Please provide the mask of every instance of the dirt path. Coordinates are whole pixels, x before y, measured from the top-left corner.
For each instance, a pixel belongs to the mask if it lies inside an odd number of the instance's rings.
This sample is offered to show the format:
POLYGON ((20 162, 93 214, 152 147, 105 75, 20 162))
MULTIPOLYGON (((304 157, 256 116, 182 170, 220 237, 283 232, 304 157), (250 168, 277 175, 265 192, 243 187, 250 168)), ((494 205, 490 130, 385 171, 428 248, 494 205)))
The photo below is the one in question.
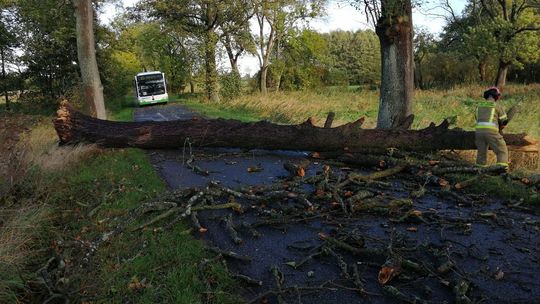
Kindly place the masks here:
MULTIPOLYGON (((375 213, 343 214, 333 212, 326 216, 287 225, 262 225, 256 229, 261 237, 253 237, 246 231, 239 232, 243 242, 239 245, 233 243, 221 220, 229 211, 212 211, 200 215, 201 225, 209 230, 200 236, 214 246, 252 257, 251 263, 229 260, 232 271, 262 281, 262 287, 245 287, 242 292, 246 300, 257 299, 253 303, 277 302, 282 300, 288 303, 394 303, 399 302, 422 303, 467 302, 468 299, 488 303, 536 303, 540 297, 540 216, 511 210, 501 201, 479 196, 466 196, 474 204, 464 206, 454 199, 441 198, 439 189, 431 187, 423 197, 412 200, 412 208, 422 213, 423 217, 398 220, 386 214, 375 213), (344 236, 360 236, 365 248, 376 248, 384 253, 365 257, 342 250, 320 250, 327 241, 324 236, 344 236), (414 263, 419 267, 403 267, 402 272, 389 283, 390 287, 381 287, 377 277, 382 264, 394 265, 398 256, 414 263), (321 253, 295 269, 291 262, 298 263, 311 253, 321 253), (282 293, 268 293, 263 298, 258 295, 281 288, 282 293), (457 299, 456 294, 468 297, 457 299), (466 290, 462 295, 459 287, 466 290)), ((211 180, 232 188, 244 185, 268 185, 288 175, 282 164, 287 161, 305 159, 305 152, 282 152, 191 149, 186 142, 186 148, 175 151, 149 151, 152 162, 171 189, 190 187, 205 187, 211 180), (184 164, 190 155, 194 156, 197 166, 210 172, 207 177, 195 173, 184 164), (247 169, 256 167, 264 170, 250 174, 247 169)), ((189 119, 194 115, 179 104, 136 109, 135 120, 189 119)), ((405 174, 376 189, 370 188, 379 197, 396 199, 408 198, 414 188, 405 174)), ((272 209, 258 207, 241 214, 234 214, 235 225, 260 223, 261 218, 271 218, 272 209)), ((322 170, 323 163, 311 162, 306 178, 322 170)), ((286 213, 291 202, 284 200, 276 208, 286 213)), ((306 191, 313 191, 309 185, 304 185, 306 191)), ((333 168, 337 175, 341 174, 339 168, 333 168)), ((397 264, 408 266, 401 261, 397 264)))

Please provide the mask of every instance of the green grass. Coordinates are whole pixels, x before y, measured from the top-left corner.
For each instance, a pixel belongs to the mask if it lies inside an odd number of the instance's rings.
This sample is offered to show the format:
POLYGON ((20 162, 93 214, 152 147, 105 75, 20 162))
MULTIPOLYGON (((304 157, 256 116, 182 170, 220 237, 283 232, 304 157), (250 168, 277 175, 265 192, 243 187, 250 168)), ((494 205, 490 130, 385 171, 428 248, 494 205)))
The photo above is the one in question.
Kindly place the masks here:
MULTIPOLYGON (((99 270, 92 277, 80 277, 81 282, 98 280, 101 286, 94 291, 99 294, 107 294, 98 302, 107 303, 115 302, 154 303, 158 302, 169 303, 201 303, 205 291, 205 277, 199 276, 198 262, 210 256, 205 250, 202 242, 180 232, 186 229, 185 223, 181 223, 170 231, 157 234, 150 232, 125 233, 114 239, 99 251, 95 260, 99 262, 91 268, 99 270), (129 288, 130 281, 146 279, 145 287, 139 290, 129 288)), ((151 165, 147 156, 142 150, 134 149, 111 150, 81 165, 76 174, 65 179, 65 183, 72 189, 73 193, 60 193, 60 198, 78 193, 78 197, 87 198, 81 204, 93 205, 92 200, 103 198, 98 212, 84 224, 87 230, 89 226, 95 228, 88 231, 102 232, 104 228, 95 224, 96 220, 123 215, 143 202, 165 191, 165 185, 151 165)), ((232 289, 234 282, 230 279, 226 270, 221 264, 213 263, 205 275, 209 277, 216 277, 219 283, 211 288, 216 303, 233 303, 238 299, 226 291, 232 289)), ((131 120, 133 115, 133 107, 117 110, 110 116, 117 120, 131 120)))
MULTIPOLYGON (((540 206, 540 195, 531 188, 527 187, 518 181, 511 181, 507 180, 502 176, 484 176, 482 179, 468 187, 468 191, 485 194, 490 197, 495 197, 507 200, 514 200, 518 201, 521 200, 525 203, 540 206)), ((473 178, 473 175, 463 174, 449 174, 448 177, 455 183, 464 181, 473 178)))
MULTIPOLYGON (((181 234, 187 228, 184 222, 170 231, 155 233, 150 231, 124 233, 114 238, 99 250, 91 265, 91 275, 84 274, 76 279, 83 285, 98 285, 91 293, 106 295, 97 302, 103 303, 118 303, 127 301, 137 303, 200 303, 205 289, 204 277, 199 277, 198 263, 209 256, 205 250, 202 241, 196 240, 190 235, 181 234), (138 290, 128 287, 135 278, 139 280, 147 279, 145 287, 138 290)), ((100 236, 104 231, 112 230, 116 224, 123 222, 128 211, 134 208, 165 191, 165 185, 152 167, 143 151, 136 149, 123 149, 121 150, 107 151, 79 166, 76 174, 65 177, 61 182, 61 189, 69 187, 70 191, 55 193, 54 200, 58 202, 67 198, 75 201, 78 206, 90 206, 82 210, 84 215, 99 205, 99 210, 95 215, 71 224, 72 236, 79 235, 90 240, 100 236), (107 219, 108 225, 98 224, 102 219, 107 219), (113 221, 114 217, 121 217, 119 221, 113 221)), ((210 289, 218 300, 214 303, 234 303, 235 296, 229 294, 226 290, 231 290, 234 283, 228 276, 226 269, 220 264, 214 264, 206 275, 219 278, 218 283, 210 289)), ((141 221, 136 221, 126 228, 128 231, 141 221)))
MULTIPOLYGON (((83 149, 76 147, 56 147, 56 136, 48 118, 46 123, 30 134, 28 140, 30 154, 36 154, 24 180, 10 197, 12 206, 27 204, 31 211, 46 206, 48 211, 32 222, 33 229, 16 231, 18 239, 0 234, 0 240, 7 238, 13 242, 3 244, 0 253, 0 303, 13 303, 17 297, 29 302, 40 302, 35 287, 32 293, 25 293, 25 279, 33 279, 33 274, 52 254, 51 244, 55 241, 80 239, 84 241, 94 241, 127 220, 129 211, 146 201, 154 199, 166 190, 166 186, 154 169, 144 151, 136 149, 83 149), (17 261, 4 263, 4 256, 17 261), (39 251, 26 245, 35 243, 39 251), (29 235, 26 231, 36 232, 29 235)), ((236 287, 225 266, 217 262, 209 263, 207 268, 200 270, 198 266, 201 261, 212 257, 204 248, 204 243, 190 235, 181 233, 187 228, 186 223, 180 223, 169 231, 158 233, 149 231, 129 232, 132 227, 146 218, 128 223, 126 232, 114 237, 102 245, 83 268, 79 268, 86 253, 74 247, 68 247, 58 252, 69 262, 73 270, 68 276, 70 290, 82 290, 76 301, 84 301, 84 294, 99 303, 239 303, 238 297, 230 292, 236 287), (145 279, 146 284, 140 289, 130 287, 130 283, 145 279), (213 283, 207 287, 209 277, 213 283)), ((111 100, 109 110, 109 119, 129 121, 133 116, 133 107, 127 107, 123 101, 111 100)), ((16 223, 26 223, 29 213, 21 213, 16 223)))
POLYGON ((188 107, 193 111, 210 118, 215 118, 234 119, 246 122, 251 122, 260 120, 258 113, 247 108, 233 107, 229 107, 224 102, 217 105, 212 104, 208 102, 200 102, 198 95, 185 94, 183 95, 174 95, 170 97, 170 103, 180 103, 188 107))

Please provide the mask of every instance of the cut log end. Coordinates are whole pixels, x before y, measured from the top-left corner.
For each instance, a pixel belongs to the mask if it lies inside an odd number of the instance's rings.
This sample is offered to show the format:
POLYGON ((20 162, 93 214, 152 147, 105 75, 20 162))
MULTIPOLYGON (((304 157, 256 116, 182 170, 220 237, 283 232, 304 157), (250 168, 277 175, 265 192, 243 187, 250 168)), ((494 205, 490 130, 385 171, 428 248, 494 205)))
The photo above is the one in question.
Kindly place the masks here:
POLYGON ((69 103, 66 100, 62 100, 59 108, 56 113, 56 117, 52 120, 61 143, 67 143, 72 141, 72 134, 71 130, 72 126, 72 121, 71 121, 73 109, 69 103))

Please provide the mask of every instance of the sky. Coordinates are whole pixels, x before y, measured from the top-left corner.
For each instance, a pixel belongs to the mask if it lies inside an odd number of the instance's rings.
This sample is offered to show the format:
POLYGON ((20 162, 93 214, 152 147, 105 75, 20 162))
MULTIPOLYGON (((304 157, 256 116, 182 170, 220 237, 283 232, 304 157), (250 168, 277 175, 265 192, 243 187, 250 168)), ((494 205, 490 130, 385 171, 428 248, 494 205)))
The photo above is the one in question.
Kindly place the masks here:
MULTIPOLYGON (((335 30, 355 31, 361 29, 366 29, 371 28, 367 21, 364 13, 348 5, 346 1, 340 1, 330 0, 326 12, 326 16, 311 21, 310 26, 314 29, 320 32, 327 32, 335 30)), ((423 27, 435 34, 440 33, 446 21, 441 17, 444 13, 441 9, 436 7, 440 0, 425 0, 421 7, 413 9, 413 22, 415 27, 418 26, 423 27)), ((248 74, 252 75, 258 71, 258 60, 253 56, 244 56, 239 59, 239 66, 241 74, 248 74)), ((99 17, 101 22, 106 24, 110 22, 119 11, 117 7, 109 4, 104 6, 102 13, 99 17)), ((448 0, 455 12, 461 12, 465 5, 466 0, 448 0)), ((138 0, 121 0, 123 7, 133 6, 138 0)), ((226 61, 222 60, 221 65, 226 66, 226 61)))

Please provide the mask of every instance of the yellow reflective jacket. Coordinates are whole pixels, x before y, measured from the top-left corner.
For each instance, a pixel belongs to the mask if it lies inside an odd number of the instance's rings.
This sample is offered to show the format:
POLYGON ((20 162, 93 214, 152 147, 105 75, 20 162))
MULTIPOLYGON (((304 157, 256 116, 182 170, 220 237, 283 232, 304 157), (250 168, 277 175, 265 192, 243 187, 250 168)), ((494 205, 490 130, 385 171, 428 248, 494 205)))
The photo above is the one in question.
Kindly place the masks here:
POLYGON ((508 118, 502 106, 494 101, 483 101, 478 104, 476 115, 476 130, 489 129, 499 131, 499 125, 508 118))

